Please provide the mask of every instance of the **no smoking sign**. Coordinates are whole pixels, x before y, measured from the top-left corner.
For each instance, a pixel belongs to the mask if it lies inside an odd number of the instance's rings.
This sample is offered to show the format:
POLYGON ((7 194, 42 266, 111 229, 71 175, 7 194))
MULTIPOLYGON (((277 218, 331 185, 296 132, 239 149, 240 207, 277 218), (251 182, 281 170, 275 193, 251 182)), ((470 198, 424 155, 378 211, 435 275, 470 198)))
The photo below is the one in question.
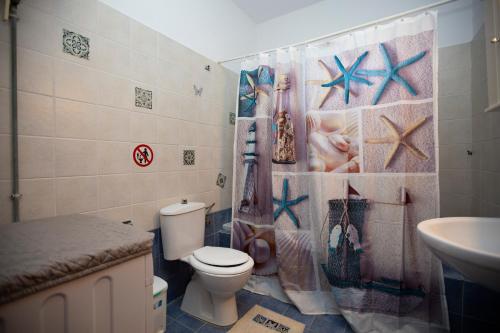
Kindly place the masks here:
POLYGON ((141 144, 137 146, 136 146, 133 151, 133 159, 136 164, 141 167, 146 167, 150 165, 152 163, 154 155, 151 147, 145 144, 141 144))

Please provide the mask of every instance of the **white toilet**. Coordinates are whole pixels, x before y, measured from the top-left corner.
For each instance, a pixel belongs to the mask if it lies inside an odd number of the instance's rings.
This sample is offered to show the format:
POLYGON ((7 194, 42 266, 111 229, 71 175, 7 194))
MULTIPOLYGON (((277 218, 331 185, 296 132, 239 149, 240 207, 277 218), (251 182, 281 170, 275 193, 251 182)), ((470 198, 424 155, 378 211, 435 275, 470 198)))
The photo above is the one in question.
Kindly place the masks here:
POLYGON ((225 326, 230 325, 237 321, 238 317, 235 297, 235 293, 245 285, 250 276, 254 263, 252 258, 245 253, 237 250, 227 248, 204 246, 205 216, 204 203, 192 202, 174 204, 160 209, 160 219, 164 256, 165 260, 175 260, 179 259, 190 264, 196 271, 189 283, 181 306, 182 310, 194 316, 219 326, 225 326))

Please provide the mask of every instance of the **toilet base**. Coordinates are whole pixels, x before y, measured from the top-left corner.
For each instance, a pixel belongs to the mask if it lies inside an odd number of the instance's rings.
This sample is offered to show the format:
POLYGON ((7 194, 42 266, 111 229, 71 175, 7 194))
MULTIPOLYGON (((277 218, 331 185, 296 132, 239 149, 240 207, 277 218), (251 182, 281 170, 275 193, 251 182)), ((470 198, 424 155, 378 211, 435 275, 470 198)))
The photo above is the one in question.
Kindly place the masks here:
POLYGON ((208 292, 202 285, 199 275, 195 273, 188 285, 181 305, 181 309, 193 316, 219 326, 227 326, 237 322, 238 317, 235 294, 233 293, 229 295, 219 295, 208 292))

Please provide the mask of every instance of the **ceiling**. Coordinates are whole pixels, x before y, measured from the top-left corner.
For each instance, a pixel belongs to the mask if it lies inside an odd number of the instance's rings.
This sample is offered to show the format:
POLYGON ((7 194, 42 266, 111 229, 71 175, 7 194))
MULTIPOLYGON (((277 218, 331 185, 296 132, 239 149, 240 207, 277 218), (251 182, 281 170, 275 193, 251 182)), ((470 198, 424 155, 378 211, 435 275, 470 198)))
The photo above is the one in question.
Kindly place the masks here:
POLYGON ((256 23, 260 23, 291 12, 313 4, 323 0, 231 0, 256 23))

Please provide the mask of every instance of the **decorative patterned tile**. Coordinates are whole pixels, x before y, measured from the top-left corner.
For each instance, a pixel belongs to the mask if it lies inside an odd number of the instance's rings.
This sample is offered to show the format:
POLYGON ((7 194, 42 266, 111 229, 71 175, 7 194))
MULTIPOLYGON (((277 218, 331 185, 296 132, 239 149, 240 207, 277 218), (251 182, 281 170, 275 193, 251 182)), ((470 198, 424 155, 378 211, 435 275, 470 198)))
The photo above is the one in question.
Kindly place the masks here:
POLYGON ((193 85, 194 93, 195 96, 201 96, 203 91, 203 87, 198 87, 195 85, 193 85))
POLYGON ((220 187, 220 188, 224 188, 227 177, 227 176, 223 175, 225 174, 219 173, 216 181, 216 185, 220 187))
POLYGON ((236 116, 235 112, 230 112, 229 115, 229 122, 232 126, 233 125, 235 124, 236 116))
POLYGON ((63 29, 62 46, 63 44, 63 52, 80 58, 89 59, 90 46, 90 42, 89 38, 75 32, 70 31, 66 29, 63 29))
POLYGON ((135 87, 135 106, 150 109, 152 109, 152 91, 144 89, 137 87, 135 87))
POLYGON ((183 165, 195 165, 195 150, 184 150, 183 153, 183 165))

